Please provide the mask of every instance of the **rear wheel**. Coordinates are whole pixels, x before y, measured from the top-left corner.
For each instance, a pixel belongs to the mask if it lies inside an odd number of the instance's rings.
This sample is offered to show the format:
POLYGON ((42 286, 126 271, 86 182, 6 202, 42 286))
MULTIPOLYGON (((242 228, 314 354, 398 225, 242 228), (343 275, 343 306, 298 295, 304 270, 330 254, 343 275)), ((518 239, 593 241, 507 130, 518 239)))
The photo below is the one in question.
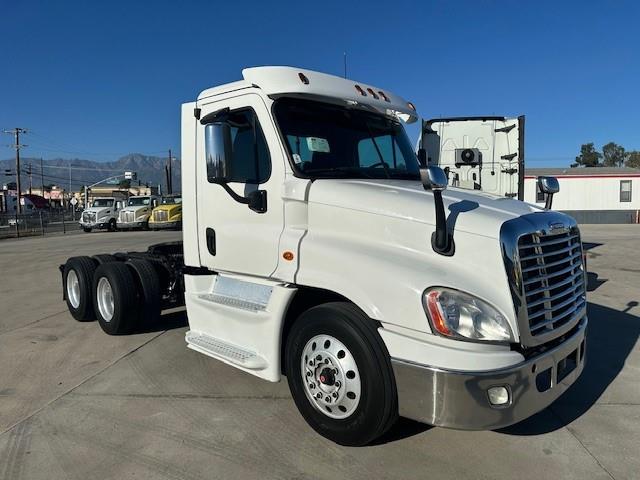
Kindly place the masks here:
POLYGON ((138 319, 138 305, 136 292, 137 288, 132 274, 128 267, 122 262, 109 262, 101 265, 97 268, 94 276, 93 285, 95 312, 102 330, 109 335, 117 335, 129 333, 135 325, 138 319))
POLYGON ((79 321, 86 321, 95 320, 93 305, 92 286, 93 276, 96 269, 96 262, 89 257, 72 257, 66 263, 63 270, 63 286, 67 305, 70 312, 75 319, 79 321))
POLYGON ((161 305, 162 301, 160 280, 157 272, 152 263, 144 259, 132 259, 125 263, 131 268, 137 283, 139 295, 138 302, 140 314, 140 321, 146 325, 153 325, 158 323, 161 315, 161 305))
POLYGON ((375 323, 356 307, 350 303, 334 302, 314 307, 303 313, 293 326, 287 338, 285 354, 285 371, 293 398, 301 414, 313 429, 325 437, 342 445, 356 446, 368 444, 387 431, 397 418, 398 413, 396 388, 389 356, 385 346, 377 331, 375 323))

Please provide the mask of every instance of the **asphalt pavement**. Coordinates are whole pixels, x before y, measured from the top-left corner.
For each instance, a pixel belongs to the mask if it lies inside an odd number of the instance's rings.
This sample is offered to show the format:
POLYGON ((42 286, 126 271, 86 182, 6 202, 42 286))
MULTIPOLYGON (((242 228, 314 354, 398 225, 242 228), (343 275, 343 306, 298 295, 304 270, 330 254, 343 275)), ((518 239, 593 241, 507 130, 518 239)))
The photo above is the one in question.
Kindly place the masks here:
POLYGON ((285 381, 273 385, 185 348, 186 315, 182 309, 164 314, 163 323, 151 331, 116 337, 106 336, 95 322, 74 322, 61 298, 61 279, 57 268, 68 256, 145 249, 151 243, 179 239, 180 232, 109 232, 0 241, 0 479, 121 479, 125 478, 212 479, 380 479, 385 478, 428 479, 627 479, 640 478, 640 290, 639 225, 594 225, 581 228, 589 254, 589 329, 587 365, 580 381, 551 407, 520 424, 499 431, 467 432, 433 428, 404 419, 375 445, 359 448, 344 448, 319 437, 305 423, 296 410, 285 381))

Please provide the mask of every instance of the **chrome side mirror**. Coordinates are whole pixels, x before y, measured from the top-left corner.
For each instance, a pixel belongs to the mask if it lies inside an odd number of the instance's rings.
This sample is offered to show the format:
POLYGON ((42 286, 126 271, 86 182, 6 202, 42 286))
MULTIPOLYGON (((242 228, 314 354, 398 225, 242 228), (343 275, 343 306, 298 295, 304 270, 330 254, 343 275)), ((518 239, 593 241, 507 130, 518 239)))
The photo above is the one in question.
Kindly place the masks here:
POLYGON ((425 168, 420 169, 420 175, 423 186, 425 190, 440 191, 447 189, 448 181, 446 174, 440 167, 434 166, 428 166, 425 168))
POLYGON ((545 209, 550 210, 552 205, 552 199, 554 194, 559 192, 560 188, 559 183, 556 177, 546 176, 540 176, 537 180, 538 189, 546 195, 545 209))
POLYGON ((215 183, 226 183, 230 177, 231 169, 232 149, 231 130, 229 125, 225 122, 213 122, 205 125, 205 149, 208 181, 215 183))

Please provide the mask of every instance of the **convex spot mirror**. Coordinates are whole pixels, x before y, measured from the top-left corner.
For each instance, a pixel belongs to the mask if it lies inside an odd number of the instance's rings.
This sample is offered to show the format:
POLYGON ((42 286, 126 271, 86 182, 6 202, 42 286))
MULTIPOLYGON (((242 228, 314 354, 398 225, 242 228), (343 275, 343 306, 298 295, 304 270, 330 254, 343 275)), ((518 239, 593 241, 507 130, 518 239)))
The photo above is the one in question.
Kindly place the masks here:
POLYGON ((426 190, 439 191, 445 190, 447 187, 448 181, 447 177, 445 173, 440 167, 434 166, 429 166, 420 170, 420 175, 423 186, 426 190))
POLYGON ((556 177, 546 176, 540 176, 537 181, 538 181, 539 190, 543 193, 548 194, 554 194, 559 192, 559 183, 556 177))
POLYGON ((226 183, 230 177, 232 154, 232 143, 230 126, 224 122, 213 122, 205 125, 205 150, 208 180, 214 183, 226 183))

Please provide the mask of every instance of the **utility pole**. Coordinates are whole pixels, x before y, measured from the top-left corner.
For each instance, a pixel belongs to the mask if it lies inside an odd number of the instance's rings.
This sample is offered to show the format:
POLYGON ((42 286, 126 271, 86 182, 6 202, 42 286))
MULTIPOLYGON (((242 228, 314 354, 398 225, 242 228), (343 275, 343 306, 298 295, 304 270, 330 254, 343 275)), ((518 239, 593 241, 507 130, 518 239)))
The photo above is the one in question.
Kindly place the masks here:
POLYGON ((22 209, 21 206, 21 192, 20 169, 20 148, 28 146, 26 145, 21 145, 19 137, 21 133, 27 133, 27 129, 17 127, 12 130, 4 130, 4 133, 13 134, 15 139, 14 147, 16 151, 16 176, 17 198, 17 213, 20 214, 22 209))
POLYGON ((42 196, 45 197, 44 188, 44 184, 43 165, 43 160, 41 157, 40 161, 41 173, 41 186, 42 196))
POLYGON ((28 170, 27 172, 29 176, 29 195, 33 194, 32 193, 33 182, 32 179, 32 164, 31 161, 28 165, 28 170))
POLYGON ((173 193, 172 184, 172 153, 171 149, 169 149, 168 168, 168 184, 167 186, 168 194, 172 194, 173 193))

